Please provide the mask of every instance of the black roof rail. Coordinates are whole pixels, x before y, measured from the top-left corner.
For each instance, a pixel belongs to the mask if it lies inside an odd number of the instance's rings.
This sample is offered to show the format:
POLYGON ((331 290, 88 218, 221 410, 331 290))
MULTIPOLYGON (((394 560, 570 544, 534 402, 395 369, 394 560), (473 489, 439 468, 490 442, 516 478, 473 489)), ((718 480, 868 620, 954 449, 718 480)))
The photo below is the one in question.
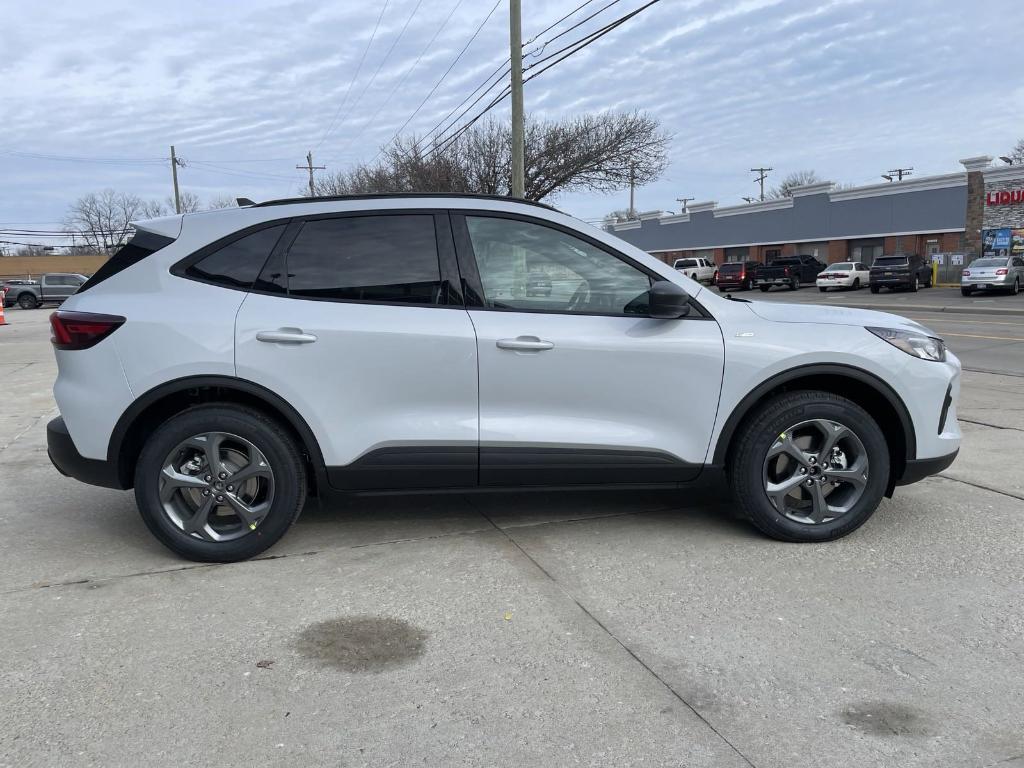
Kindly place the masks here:
POLYGON ((424 192, 420 193, 375 193, 327 196, 286 198, 271 200, 255 203, 253 207, 263 207, 294 204, 359 200, 393 199, 397 198, 408 199, 425 199, 458 198, 492 200, 517 203, 534 206, 557 212, 561 212, 554 207, 544 203, 500 195, 461 193, 424 192))

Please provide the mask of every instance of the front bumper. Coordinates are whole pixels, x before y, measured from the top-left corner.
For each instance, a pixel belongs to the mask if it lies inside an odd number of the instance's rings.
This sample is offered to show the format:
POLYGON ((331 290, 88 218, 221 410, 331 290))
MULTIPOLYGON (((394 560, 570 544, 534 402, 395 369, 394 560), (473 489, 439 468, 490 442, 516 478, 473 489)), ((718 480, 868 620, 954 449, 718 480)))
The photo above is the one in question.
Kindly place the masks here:
POLYGON ((953 464, 958 455, 959 449, 947 455, 933 458, 908 460, 901 476, 897 481, 896 485, 902 486, 914 483, 941 472, 953 464))
POLYGON ((73 441, 62 417, 57 417, 47 424, 47 443, 48 455, 55 468, 62 474, 91 485, 119 489, 125 489, 118 477, 117 467, 111 461, 85 458, 80 454, 73 441))

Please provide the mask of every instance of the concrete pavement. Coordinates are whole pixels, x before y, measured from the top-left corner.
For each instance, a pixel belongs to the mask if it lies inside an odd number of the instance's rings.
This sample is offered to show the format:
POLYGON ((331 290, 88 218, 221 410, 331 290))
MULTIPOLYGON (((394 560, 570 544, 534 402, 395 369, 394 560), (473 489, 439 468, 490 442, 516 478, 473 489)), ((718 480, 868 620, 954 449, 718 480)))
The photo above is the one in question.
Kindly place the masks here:
POLYGON ((294 529, 262 559, 223 567, 179 561, 155 542, 140 521, 130 494, 91 488, 59 476, 45 460, 43 425, 54 407, 48 391, 54 372, 43 312, 11 311, 12 328, 0 328, 0 425, 0 522, 8 534, 0 539, 0 766, 99 765, 555 765, 859 766, 1024 765, 1024 696, 1019 685, 1024 639, 1024 497, 1013 457, 1023 454, 1024 377, 965 372, 961 410, 966 435, 961 458, 944 475, 898 491, 859 532, 841 541, 813 547, 770 542, 732 515, 730 505, 692 505, 673 494, 518 494, 360 499, 340 509, 307 508, 294 529))

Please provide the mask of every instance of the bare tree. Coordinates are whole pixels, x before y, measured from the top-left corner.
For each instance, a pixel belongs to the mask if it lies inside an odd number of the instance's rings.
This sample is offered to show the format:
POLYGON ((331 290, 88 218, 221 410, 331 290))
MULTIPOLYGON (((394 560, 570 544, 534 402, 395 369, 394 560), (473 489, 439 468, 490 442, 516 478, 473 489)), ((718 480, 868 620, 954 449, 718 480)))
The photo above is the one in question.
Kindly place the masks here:
POLYGON ((1006 156, 1013 161, 1014 164, 1024 164, 1024 138, 1019 140, 1006 156))
POLYGON ((237 199, 228 195, 221 195, 211 198, 207 204, 206 209, 211 210, 237 207, 237 199))
POLYGON ((64 221, 66 231, 81 236, 88 245, 95 249, 104 250, 118 247, 128 240, 130 222, 143 216, 144 203, 137 195, 116 192, 110 188, 100 192, 91 193, 80 198, 72 205, 64 221))
POLYGON ((775 198, 792 197, 792 190, 796 187, 818 183, 822 181, 815 171, 811 170, 800 170, 789 174, 785 177, 782 182, 768 193, 768 197, 775 198))
POLYGON ((635 218, 635 212, 631 212, 629 209, 617 209, 610 212, 604 216, 603 221, 604 225, 608 225, 630 220, 631 218, 635 218))
MULTIPOLYGON (((640 186, 659 177, 666 167, 669 137, 662 132, 656 118, 640 113, 606 113, 547 121, 526 121, 525 198, 537 201, 571 191, 613 192, 628 187, 631 181, 640 186)), ((321 177, 314 183, 317 195, 388 192, 449 192, 508 195, 510 191, 511 161, 511 131, 506 122, 488 121, 476 124, 456 137, 443 138, 436 143, 402 136, 383 149, 378 163, 357 165, 347 171, 321 177)))

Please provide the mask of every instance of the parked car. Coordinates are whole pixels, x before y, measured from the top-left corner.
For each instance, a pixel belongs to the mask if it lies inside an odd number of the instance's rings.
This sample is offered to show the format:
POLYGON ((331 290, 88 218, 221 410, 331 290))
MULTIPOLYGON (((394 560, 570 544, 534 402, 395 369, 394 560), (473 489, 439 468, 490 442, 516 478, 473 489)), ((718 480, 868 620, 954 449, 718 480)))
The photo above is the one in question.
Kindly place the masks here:
POLYGON ((3 299, 5 308, 13 306, 16 302, 16 296, 15 292, 21 286, 37 286, 38 282, 28 279, 9 279, 0 282, 0 291, 4 292, 5 299, 3 299))
POLYGON ((932 287, 932 264, 917 254, 902 255, 882 256, 875 259, 869 270, 869 286, 871 293, 878 293, 882 287, 887 287, 893 290, 901 289, 916 292, 921 287, 932 287))
POLYGON ((839 262, 828 266, 824 271, 818 274, 815 283, 822 293, 833 287, 857 290, 869 282, 870 271, 867 266, 859 262, 839 262))
POLYGON ((420 194, 286 200, 136 223, 136 235, 50 318, 59 373, 53 390, 61 414, 47 426, 49 457, 61 472, 89 483, 134 491, 144 522, 160 541, 185 558, 229 562, 259 554, 285 534, 311 493, 325 500, 365 492, 554 486, 683 487, 729 483, 742 511, 766 534, 787 541, 828 541, 848 534, 866 521, 893 488, 942 470, 953 461, 960 443, 956 410, 961 365, 934 333, 905 318, 867 310, 727 300, 631 245, 542 204, 492 197, 420 194), (564 275, 573 290, 554 292, 545 311, 509 289, 532 270, 564 275))
POLYGON ((799 255, 797 256, 776 258, 758 271, 754 283, 763 292, 767 292, 773 286, 783 286, 795 291, 802 284, 813 283, 820 272, 827 266, 812 255, 799 255))
POLYGON ((1013 296, 1018 294, 1024 281, 1024 258, 1016 255, 1008 258, 1002 257, 995 258, 987 257, 977 259, 962 271, 961 284, 961 291, 964 296, 969 296, 976 290, 1000 290, 1009 291, 1013 296))
POLYGON ((88 278, 82 275, 73 273, 49 273, 43 275, 38 283, 30 282, 11 283, 5 298, 5 306, 17 304, 23 309, 33 309, 45 303, 61 303, 78 290, 80 286, 84 284, 88 278))
POLYGON ((716 282, 719 291, 723 293, 733 290, 751 290, 756 276, 763 265, 755 261, 742 261, 740 262, 730 262, 723 264, 719 267, 718 275, 716 282))
POLYGON ((714 284, 718 273, 718 269, 716 264, 712 260, 700 257, 684 258, 675 260, 673 267, 687 276, 696 281, 709 284, 714 284))
POLYGON ((526 287, 526 296, 540 296, 545 297, 550 296, 552 289, 551 279, 547 275, 541 274, 539 275, 530 275, 527 280, 526 287))

